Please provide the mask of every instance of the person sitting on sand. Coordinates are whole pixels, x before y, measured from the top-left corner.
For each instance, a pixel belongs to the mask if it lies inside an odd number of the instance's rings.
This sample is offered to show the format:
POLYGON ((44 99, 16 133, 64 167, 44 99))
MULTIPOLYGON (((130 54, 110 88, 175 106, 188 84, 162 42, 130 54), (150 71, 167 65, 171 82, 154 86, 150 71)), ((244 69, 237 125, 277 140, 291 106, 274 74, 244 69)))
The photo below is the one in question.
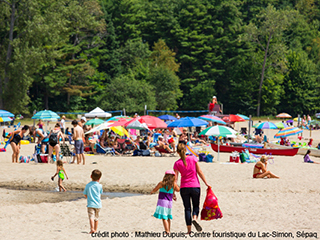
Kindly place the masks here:
POLYGON ((184 128, 182 133, 179 137, 179 143, 183 143, 186 144, 188 140, 187 131, 187 130, 188 129, 184 128))
POLYGON ((309 155, 311 152, 311 150, 308 150, 306 154, 304 156, 304 162, 309 163, 311 163, 320 164, 320 162, 316 162, 311 160, 309 155))
POLYGON ((157 144, 158 142, 158 148, 160 149, 164 149, 171 153, 172 153, 171 149, 169 147, 164 141, 163 136, 159 136, 158 139, 157 144))
POLYGON ((271 178, 280 178, 269 171, 267 169, 267 164, 268 158, 266 156, 262 156, 260 160, 260 161, 255 164, 253 174, 253 178, 266 178, 264 177, 271 178))

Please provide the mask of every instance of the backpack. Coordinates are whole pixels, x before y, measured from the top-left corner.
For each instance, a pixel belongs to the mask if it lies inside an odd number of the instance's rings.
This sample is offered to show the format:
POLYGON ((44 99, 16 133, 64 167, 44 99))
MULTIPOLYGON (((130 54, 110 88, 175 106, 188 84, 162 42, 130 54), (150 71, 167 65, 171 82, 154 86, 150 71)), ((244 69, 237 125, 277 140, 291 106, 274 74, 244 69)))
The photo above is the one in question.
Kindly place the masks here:
POLYGON ((58 133, 51 132, 51 134, 49 138, 49 143, 52 144, 57 144, 58 142, 58 133))

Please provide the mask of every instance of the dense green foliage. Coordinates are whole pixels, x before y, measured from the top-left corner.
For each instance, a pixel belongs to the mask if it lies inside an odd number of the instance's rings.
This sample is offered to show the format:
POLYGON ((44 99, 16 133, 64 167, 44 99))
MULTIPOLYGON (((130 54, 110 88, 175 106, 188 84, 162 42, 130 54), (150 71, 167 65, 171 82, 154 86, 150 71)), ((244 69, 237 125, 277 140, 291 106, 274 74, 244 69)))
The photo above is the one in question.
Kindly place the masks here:
POLYGON ((219 0, 44 0, 0 0, 0 109, 6 109, 15 113, 31 112, 35 110, 50 109, 56 111, 88 111, 98 106, 107 111, 125 109, 129 113, 142 113, 146 104, 149 109, 174 110, 204 110, 214 94, 218 97, 218 101, 224 104, 224 113, 238 113, 256 115, 269 115, 284 112, 292 114, 313 114, 320 110, 320 97, 319 93, 320 81, 320 0, 289 0, 285 1, 273 0, 250 1, 236 0, 223 1, 219 0))

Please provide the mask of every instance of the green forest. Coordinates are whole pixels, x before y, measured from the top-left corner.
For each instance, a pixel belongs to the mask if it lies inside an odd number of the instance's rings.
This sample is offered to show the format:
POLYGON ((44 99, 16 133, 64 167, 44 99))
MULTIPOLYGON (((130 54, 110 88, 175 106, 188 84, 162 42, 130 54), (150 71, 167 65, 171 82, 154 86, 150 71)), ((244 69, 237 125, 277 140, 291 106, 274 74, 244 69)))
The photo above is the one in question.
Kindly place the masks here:
POLYGON ((106 111, 126 109, 128 113, 142 113, 146 104, 148 109, 169 110, 205 110, 215 94, 223 107, 225 113, 239 113, 257 116, 266 115, 274 115, 281 112, 292 114, 314 114, 320 109, 320 0, 116 0, 0 0, 0 109, 5 109, 14 113, 31 113, 35 110, 49 109, 55 111, 88 111, 98 106, 106 111))

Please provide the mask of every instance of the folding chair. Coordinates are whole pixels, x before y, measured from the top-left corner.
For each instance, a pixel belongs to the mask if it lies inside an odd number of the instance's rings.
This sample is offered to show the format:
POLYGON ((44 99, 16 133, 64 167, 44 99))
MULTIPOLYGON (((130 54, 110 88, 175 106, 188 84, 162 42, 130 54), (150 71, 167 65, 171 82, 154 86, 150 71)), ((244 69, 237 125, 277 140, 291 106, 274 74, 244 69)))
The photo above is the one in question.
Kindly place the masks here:
POLYGON ((115 154, 114 149, 109 147, 103 148, 98 142, 96 145, 96 149, 97 153, 102 153, 106 155, 110 154, 114 156, 115 154))
POLYGON ((61 153, 63 157, 66 157, 68 163, 70 163, 72 159, 73 154, 70 150, 68 145, 65 143, 61 143, 60 146, 61 153), (68 157, 70 157, 70 159, 68 162, 68 157))

